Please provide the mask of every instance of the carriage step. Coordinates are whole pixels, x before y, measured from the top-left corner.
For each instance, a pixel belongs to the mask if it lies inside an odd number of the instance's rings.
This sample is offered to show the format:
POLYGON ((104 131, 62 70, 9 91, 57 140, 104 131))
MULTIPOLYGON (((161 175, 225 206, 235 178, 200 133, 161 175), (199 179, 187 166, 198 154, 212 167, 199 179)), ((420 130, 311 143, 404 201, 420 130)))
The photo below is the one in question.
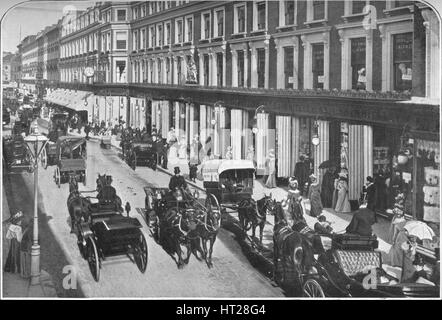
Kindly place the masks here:
POLYGON ((131 263, 132 263, 131 259, 128 256, 124 254, 122 255, 110 256, 106 256, 105 260, 101 260, 107 265, 112 264, 131 263))

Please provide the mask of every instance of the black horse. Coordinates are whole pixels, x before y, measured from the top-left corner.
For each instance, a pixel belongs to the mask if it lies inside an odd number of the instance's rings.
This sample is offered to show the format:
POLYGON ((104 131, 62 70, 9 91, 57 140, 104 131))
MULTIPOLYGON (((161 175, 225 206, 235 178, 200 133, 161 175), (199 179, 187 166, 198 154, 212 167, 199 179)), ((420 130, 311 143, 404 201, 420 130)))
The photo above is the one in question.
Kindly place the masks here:
POLYGON ((206 212, 199 211, 198 220, 195 232, 198 237, 191 239, 192 246, 192 250, 195 256, 200 260, 197 253, 200 252, 208 267, 211 268, 213 267, 212 258, 213 246, 216 240, 217 235, 221 224, 221 213, 218 209, 208 208, 206 212))
POLYGON ((274 210, 276 203, 272 198, 271 193, 268 197, 267 195, 257 201, 251 198, 242 200, 238 205, 238 217, 242 228, 245 233, 251 229, 252 229, 252 239, 255 239, 256 228, 259 227, 259 243, 262 243, 263 234, 263 230, 267 219, 267 214, 272 212, 274 210))
POLYGON ((277 202, 274 209, 274 228, 273 232, 274 254, 274 278, 277 283, 288 288, 294 292, 298 292, 301 287, 301 275, 305 272, 310 269, 314 262, 313 250, 310 245, 300 233, 290 228, 286 218, 284 210, 280 202, 277 202))
POLYGON ((82 197, 78 189, 78 182, 75 177, 71 174, 69 182, 69 189, 70 193, 67 200, 67 205, 70 217, 71 223, 71 233, 74 233, 77 226, 82 220, 87 222, 90 219, 91 203, 88 198, 82 197))
POLYGON ((175 261, 179 269, 183 268, 189 261, 191 253, 191 248, 188 234, 192 231, 190 222, 191 218, 183 216, 175 206, 165 211, 163 215, 159 219, 159 225, 157 237, 159 243, 164 249, 175 261), (186 255, 184 255, 184 248, 186 251, 186 255))

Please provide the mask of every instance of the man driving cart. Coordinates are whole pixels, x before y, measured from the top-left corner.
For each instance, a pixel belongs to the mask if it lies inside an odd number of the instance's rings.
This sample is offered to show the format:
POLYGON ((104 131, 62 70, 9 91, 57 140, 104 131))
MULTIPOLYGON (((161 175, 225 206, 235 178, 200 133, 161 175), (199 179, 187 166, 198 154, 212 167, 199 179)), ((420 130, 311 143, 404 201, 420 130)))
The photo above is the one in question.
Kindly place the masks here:
POLYGON ((170 191, 168 195, 169 200, 173 201, 177 201, 176 196, 176 192, 181 191, 183 199, 181 200, 187 200, 187 192, 191 193, 186 182, 183 176, 180 174, 181 172, 179 167, 175 167, 174 170, 174 176, 171 177, 169 184, 169 189, 170 191))

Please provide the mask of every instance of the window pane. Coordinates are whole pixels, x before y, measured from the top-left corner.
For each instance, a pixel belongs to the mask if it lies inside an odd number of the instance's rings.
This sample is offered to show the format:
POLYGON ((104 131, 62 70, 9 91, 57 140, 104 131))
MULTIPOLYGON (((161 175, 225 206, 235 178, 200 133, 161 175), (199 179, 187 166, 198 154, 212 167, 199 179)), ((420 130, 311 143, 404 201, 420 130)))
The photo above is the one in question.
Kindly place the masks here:
POLYGON ((393 57, 394 79, 394 90, 398 91, 411 90, 412 84, 412 53, 413 33, 406 33, 404 34, 400 34, 394 35, 393 40, 393 57))
POLYGON ((325 18, 325 2, 323 1, 313 1, 313 19, 316 20, 321 20, 325 18))
POLYGON ((364 8, 366 4, 366 2, 364 1, 352 1, 352 12, 353 14, 362 13, 364 8))
POLYGON ((265 29, 266 27, 266 6, 265 2, 261 2, 263 3, 258 3, 258 24, 258 30, 265 29))
POLYGON ((365 66, 366 50, 366 38, 356 38, 351 40, 351 57, 352 79, 352 89, 361 89, 366 90, 366 70, 365 66))
POLYGON ((187 39, 188 41, 192 41, 193 37, 192 38, 193 32, 193 20, 192 18, 188 18, 187 27, 187 39))
POLYGON ((289 1, 285 1, 285 25, 290 25, 294 24, 294 8, 295 4, 293 0, 289 1))
POLYGON ((238 69, 238 87, 244 87, 244 51, 240 50, 242 51, 237 51, 238 57, 238 65, 237 63, 238 69))
POLYGON ((394 1, 394 7, 401 7, 406 6, 413 5, 413 1, 394 1))
POLYGON ((312 60, 313 84, 313 88, 323 88, 324 78, 324 46, 321 42, 321 44, 313 44, 312 47, 312 60))
POLYGON ((205 14, 204 17, 204 39, 206 39, 210 38, 210 14, 205 14))
POLYGON ((217 53, 217 84, 218 86, 222 86, 223 82, 223 54, 221 53, 217 53))
POLYGON ((238 12, 238 32, 245 32, 245 6, 242 6, 237 8, 238 12))
POLYGON ((285 84, 285 88, 293 88, 293 78, 294 60, 293 62, 294 55, 294 51, 293 47, 285 47, 284 50, 284 70, 285 84))
POLYGON ((209 85, 209 57, 208 55, 204 55, 204 85, 207 86, 209 85))
POLYGON ((217 14, 217 32, 218 32, 217 36, 223 36, 224 28, 224 12, 222 11, 218 11, 217 14))
POLYGON ((257 52, 257 60, 258 66, 257 64, 258 78, 258 87, 260 88, 264 88, 265 84, 265 49, 258 49, 257 52))

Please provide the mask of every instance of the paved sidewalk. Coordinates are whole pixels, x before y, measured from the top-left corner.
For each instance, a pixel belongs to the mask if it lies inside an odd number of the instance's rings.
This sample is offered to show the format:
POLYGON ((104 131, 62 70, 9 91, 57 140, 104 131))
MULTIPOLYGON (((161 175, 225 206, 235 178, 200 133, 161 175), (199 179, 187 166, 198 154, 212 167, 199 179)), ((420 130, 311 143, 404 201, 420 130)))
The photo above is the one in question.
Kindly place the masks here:
MULTIPOLYGON (((52 298, 57 297, 56 291, 51 276, 45 271, 41 269, 40 284, 31 286, 29 278, 24 278, 18 273, 11 273, 2 271, 3 280, 2 285, 2 297, 7 299, 8 298, 52 298)), ((2 199, 3 203, 2 208, 2 221, 6 221, 11 215, 5 191, 2 182, 2 199)), ((9 250, 9 240, 6 239, 6 224, 3 224, 2 247, 2 263, 5 263, 9 250)), ((3 264, 2 269, 3 271, 3 264)))

